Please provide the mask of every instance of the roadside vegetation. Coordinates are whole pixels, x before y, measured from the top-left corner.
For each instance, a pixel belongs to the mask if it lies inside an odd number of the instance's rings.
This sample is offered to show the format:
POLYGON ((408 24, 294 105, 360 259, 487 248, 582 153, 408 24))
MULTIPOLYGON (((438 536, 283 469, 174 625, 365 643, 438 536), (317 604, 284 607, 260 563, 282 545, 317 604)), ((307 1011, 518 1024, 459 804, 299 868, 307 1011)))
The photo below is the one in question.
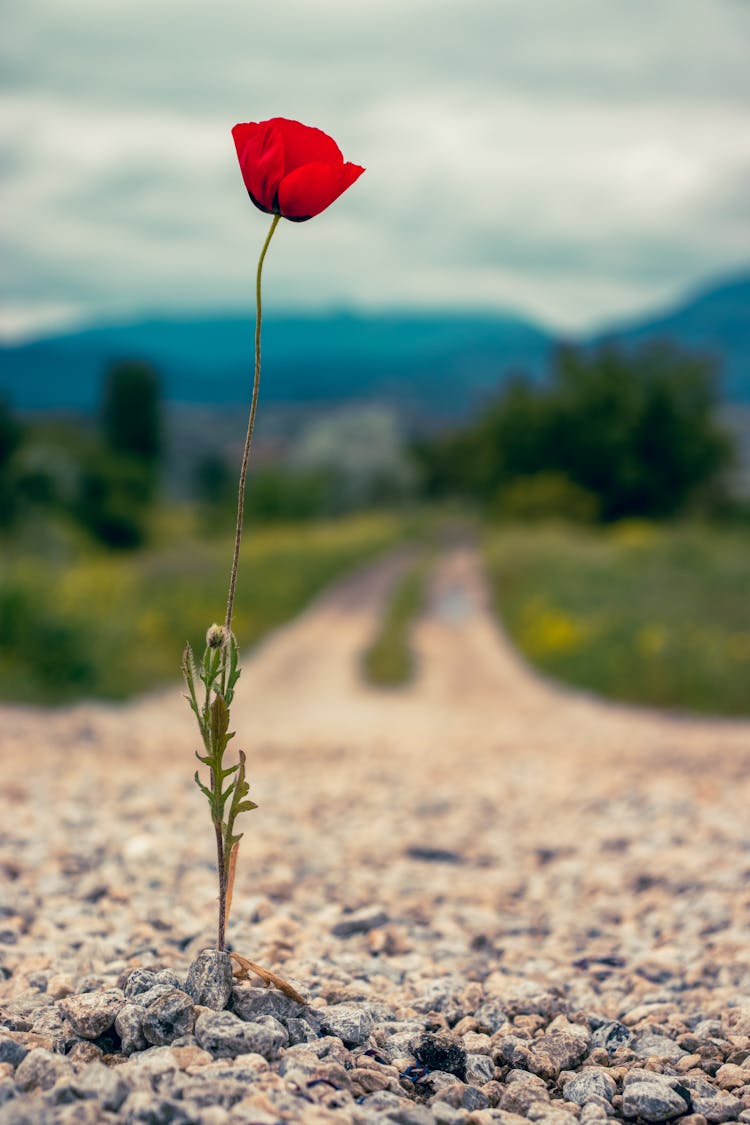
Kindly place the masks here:
POLYGON ((376 687, 393 688, 408 684, 414 677, 416 666, 411 640, 412 626, 424 608, 429 562, 423 558, 408 569, 397 583, 385 608, 377 635, 363 656, 363 669, 366 679, 376 687))
MULTIPOLYGON (((231 534, 211 539, 198 536, 188 514, 161 512, 158 540, 148 547, 125 553, 87 547, 72 551, 70 540, 57 540, 56 551, 45 554, 26 539, 5 552, 0 563, 0 699, 54 704, 81 698, 122 699, 176 680, 185 640, 202 649, 206 627, 223 616, 232 545, 231 534)), ((404 519, 386 515, 359 515, 337 521, 251 528, 243 545, 244 575, 238 586, 233 627, 244 648, 254 644, 272 629, 296 615, 325 585, 401 540, 408 533, 404 519)))
POLYGON ((515 645, 529 662, 548 676, 617 700, 687 711, 750 716, 750 529, 701 525, 664 525, 630 521, 602 529, 568 525, 507 526, 490 530, 485 537, 485 556, 498 614, 515 645))

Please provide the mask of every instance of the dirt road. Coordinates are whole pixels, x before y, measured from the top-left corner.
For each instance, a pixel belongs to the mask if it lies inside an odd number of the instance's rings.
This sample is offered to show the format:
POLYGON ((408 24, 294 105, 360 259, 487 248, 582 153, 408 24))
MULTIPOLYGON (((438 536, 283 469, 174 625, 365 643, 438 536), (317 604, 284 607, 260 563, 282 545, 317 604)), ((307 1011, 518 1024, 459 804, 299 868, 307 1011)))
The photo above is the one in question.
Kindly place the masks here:
MULTIPOLYGON (((247 818, 232 925, 235 941, 273 962, 291 961, 300 978, 342 910, 380 904, 395 928, 393 939, 413 948, 413 925, 420 924, 429 962, 476 948, 501 949, 507 965, 528 966, 530 946, 546 972, 564 972, 581 953, 621 957, 629 968, 658 958, 680 971, 717 960, 723 989, 750 988, 750 816, 750 723, 687 719, 612 705, 542 682, 515 655, 491 618, 476 553, 458 546, 437 564, 427 611, 415 631, 420 675, 408 689, 379 692, 362 683, 358 665, 400 563, 392 559, 346 581, 247 658, 233 715, 238 745, 247 749, 253 796, 261 807, 247 818)), ((75 855, 91 881, 118 888, 128 908, 118 906, 99 940, 84 943, 79 958, 96 960, 142 918, 158 915, 166 931, 194 935, 198 944, 212 932, 213 886, 210 824, 202 798, 192 783, 193 720, 176 687, 127 706, 81 706, 58 713, 2 707, 5 850, 33 894, 75 855)), ((633 988, 632 978, 611 985, 618 994, 633 988)))

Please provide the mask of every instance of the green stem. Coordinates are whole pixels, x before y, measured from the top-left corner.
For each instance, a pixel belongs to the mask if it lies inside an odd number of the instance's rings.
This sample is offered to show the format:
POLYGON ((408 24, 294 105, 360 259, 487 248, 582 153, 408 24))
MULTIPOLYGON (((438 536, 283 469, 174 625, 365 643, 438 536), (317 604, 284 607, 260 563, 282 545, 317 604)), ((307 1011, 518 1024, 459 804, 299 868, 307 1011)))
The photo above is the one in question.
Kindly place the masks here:
POLYGON ((280 215, 275 215, 262 248, 258 263, 256 277, 255 361, 251 403, 240 474, 238 492, 237 517, 233 558, 228 595, 226 617, 226 629, 229 634, 231 628, 240 551, 243 523, 245 490, 248 461, 256 417, 260 379, 261 355, 261 327, 262 319, 261 280, 263 263, 272 237, 280 220, 280 215))

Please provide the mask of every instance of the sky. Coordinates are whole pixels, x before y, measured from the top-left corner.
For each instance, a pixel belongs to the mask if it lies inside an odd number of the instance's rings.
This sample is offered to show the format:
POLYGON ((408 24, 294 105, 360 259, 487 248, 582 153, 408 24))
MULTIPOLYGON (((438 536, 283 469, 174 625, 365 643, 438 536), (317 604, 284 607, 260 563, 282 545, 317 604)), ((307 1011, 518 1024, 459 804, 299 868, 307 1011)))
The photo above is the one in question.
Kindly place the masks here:
POLYGON ((245 194, 230 135, 234 123, 287 115, 333 134, 347 159, 367 166, 366 174, 326 212, 305 224, 282 223, 267 260, 264 286, 267 309, 478 308, 516 311, 560 330, 587 330, 639 315, 723 277, 742 273, 750 262, 750 4, 745 0, 292 0, 216 0, 202 4, 162 0, 0 0, 4 32, 0 49, 3 206, 0 215, 0 337, 29 339, 64 325, 135 316, 251 308, 256 258, 268 224, 245 194))

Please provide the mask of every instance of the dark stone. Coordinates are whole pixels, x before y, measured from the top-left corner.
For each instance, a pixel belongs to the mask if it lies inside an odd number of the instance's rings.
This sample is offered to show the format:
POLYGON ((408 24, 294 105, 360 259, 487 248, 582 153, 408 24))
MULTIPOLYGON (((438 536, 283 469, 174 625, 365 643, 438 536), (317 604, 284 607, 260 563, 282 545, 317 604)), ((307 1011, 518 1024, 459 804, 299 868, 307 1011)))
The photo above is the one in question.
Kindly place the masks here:
POLYGON ((655 1081, 640 1081, 626 1085, 623 1093, 622 1112, 625 1117, 639 1117, 648 1122, 663 1122, 686 1114, 689 1108, 688 1102, 669 1085, 655 1081))
POLYGON ((446 1034, 426 1034, 421 1039, 416 1049, 415 1053, 417 1060, 430 1069, 452 1074, 464 1081, 466 1077, 466 1052, 456 1037, 446 1034))
POLYGON ((178 989, 171 989, 146 1008, 142 1018, 143 1033, 147 1041, 156 1046, 165 1046, 180 1036, 191 1033, 195 1024, 195 1013, 192 998, 186 993, 178 989))
POLYGON ((152 988, 155 982, 156 974, 153 970, 138 968, 129 973, 123 985, 123 991, 126 998, 131 999, 136 996, 147 991, 152 988))
POLYGON ((185 986, 185 990, 195 1003, 219 1011, 226 1008, 234 983, 231 961, 227 952, 213 949, 207 949, 202 951, 191 965, 185 986))
POLYGON ((620 1047, 629 1043, 633 1037, 630 1029, 625 1025, 616 1021, 608 1021, 594 1031, 592 1038, 592 1047, 604 1047, 610 1056, 620 1047))

